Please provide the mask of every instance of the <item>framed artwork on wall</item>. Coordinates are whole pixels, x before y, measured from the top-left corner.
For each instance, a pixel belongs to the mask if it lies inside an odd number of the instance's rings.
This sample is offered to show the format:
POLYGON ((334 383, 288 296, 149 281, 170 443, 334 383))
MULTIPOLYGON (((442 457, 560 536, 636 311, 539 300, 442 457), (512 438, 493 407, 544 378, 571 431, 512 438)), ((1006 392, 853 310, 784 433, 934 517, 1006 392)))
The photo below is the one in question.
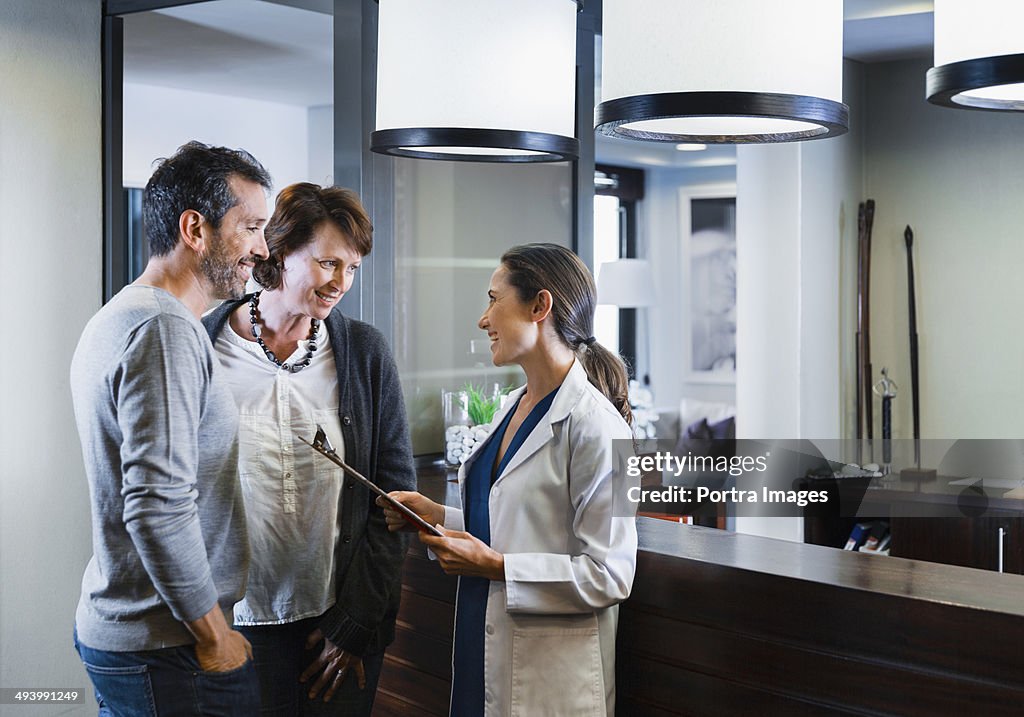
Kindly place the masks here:
POLYGON ((723 184, 681 188, 679 194, 682 259, 683 294, 685 298, 683 335, 687 382, 735 384, 736 364, 736 200, 735 185, 723 184))

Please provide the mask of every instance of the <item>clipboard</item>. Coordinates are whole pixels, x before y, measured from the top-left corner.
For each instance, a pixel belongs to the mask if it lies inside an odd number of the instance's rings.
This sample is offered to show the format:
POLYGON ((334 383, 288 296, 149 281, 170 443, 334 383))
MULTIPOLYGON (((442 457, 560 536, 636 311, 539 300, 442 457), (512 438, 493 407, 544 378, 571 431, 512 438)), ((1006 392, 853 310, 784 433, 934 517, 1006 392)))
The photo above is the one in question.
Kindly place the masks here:
POLYGON ((344 462, 337 454, 321 425, 317 423, 317 430, 312 442, 302 438, 298 438, 335 464, 376 494, 382 497, 393 507, 402 514, 405 520, 421 531, 439 537, 444 537, 442 532, 424 520, 408 507, 393 498, 384 490, 344 462))

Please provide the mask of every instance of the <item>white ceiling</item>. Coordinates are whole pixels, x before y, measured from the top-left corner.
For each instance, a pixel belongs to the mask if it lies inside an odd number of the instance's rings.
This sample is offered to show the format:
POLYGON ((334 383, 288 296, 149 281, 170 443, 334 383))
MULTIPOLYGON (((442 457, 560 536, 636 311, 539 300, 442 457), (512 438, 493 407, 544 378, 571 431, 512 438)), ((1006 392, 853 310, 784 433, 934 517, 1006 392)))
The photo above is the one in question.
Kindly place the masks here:
POLYGON ((877 62, 927 56, 932 53, 933 37, 932 0, 844 0, 844 56, 849 59, 865 62, 877 62))
POLYGON ((304 106, 329 105, 333 103, 333 19, 331 15, 258 0, 214 0, 163 10, 125 15, 124 20, 124 81, 304 106))
MULTIPOLYGON (((301 9, 292 5, 328 10, 331 4, 325 0, 211 0, 165 10, 125 15, 125 81, 306 106, 333 104, 333 18, 324 12, 301 9)), ((876 62, 929 55, 932 45, 932 2, 928 0, 844 0, 844 57, 863 62, 876 62)), ((598 157, 603 161, 654 166, 695 167, 735 163, 735 149, 730 146, 710 147, 704 152, 677 152, 673 146, 598 138, 598 157)))

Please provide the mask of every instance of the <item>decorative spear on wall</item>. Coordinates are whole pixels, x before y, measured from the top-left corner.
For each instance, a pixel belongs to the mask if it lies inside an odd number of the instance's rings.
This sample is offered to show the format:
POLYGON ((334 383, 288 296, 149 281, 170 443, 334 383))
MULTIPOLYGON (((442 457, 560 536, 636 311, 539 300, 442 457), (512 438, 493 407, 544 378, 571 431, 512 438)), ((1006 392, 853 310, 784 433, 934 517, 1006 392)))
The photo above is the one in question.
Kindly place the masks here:
POLYGON ((865 202, 860 202, 858 210, 858 277, 856 351, 856 418, 857 464, 863 463, 862 440, 866 431, 869 449, 869 461, 873 460, 873 449, 872 372, 870 357, 870 270, 871 236, 875 206, 874 200, 869 199, 865 202))
POLYGON ((933 469, 921 469, 919 389, 919 362, 914 273, 912 248, 914 235, 911 227, 907 225, 904 234, 907 253, 908 284, 909 328, 911 383, 912 420, 914 451, 914 467, 901 470, 901 478, 909 480, 933 480, 937 472, 933 469))

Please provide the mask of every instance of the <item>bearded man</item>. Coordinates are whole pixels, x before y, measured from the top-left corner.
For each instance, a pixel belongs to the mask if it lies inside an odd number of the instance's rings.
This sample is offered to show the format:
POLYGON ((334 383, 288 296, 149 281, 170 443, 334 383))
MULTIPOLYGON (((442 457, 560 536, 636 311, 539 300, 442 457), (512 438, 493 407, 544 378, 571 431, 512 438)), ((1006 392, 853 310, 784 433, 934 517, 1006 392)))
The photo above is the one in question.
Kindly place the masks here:
POLYGON ((263 232, 268 216, 266 196, 272 183, 266 170, 248 152, 190 142, 159 163, 145 189, 142 208, 151 257, 141 277, 115 295, 86 325, 71 364, 71 388, 91 498, 93 555, 85 570, 75 624, 75 645, 94 686, 100 714, 251 715, 258 713, 259 689, 248 641, 231 627, 232 607, 245 593, 249 554, 241 490, 237 474, 237 408, 199 316, 214 300, 241 297, 255 261, 269 255, 263 232))

